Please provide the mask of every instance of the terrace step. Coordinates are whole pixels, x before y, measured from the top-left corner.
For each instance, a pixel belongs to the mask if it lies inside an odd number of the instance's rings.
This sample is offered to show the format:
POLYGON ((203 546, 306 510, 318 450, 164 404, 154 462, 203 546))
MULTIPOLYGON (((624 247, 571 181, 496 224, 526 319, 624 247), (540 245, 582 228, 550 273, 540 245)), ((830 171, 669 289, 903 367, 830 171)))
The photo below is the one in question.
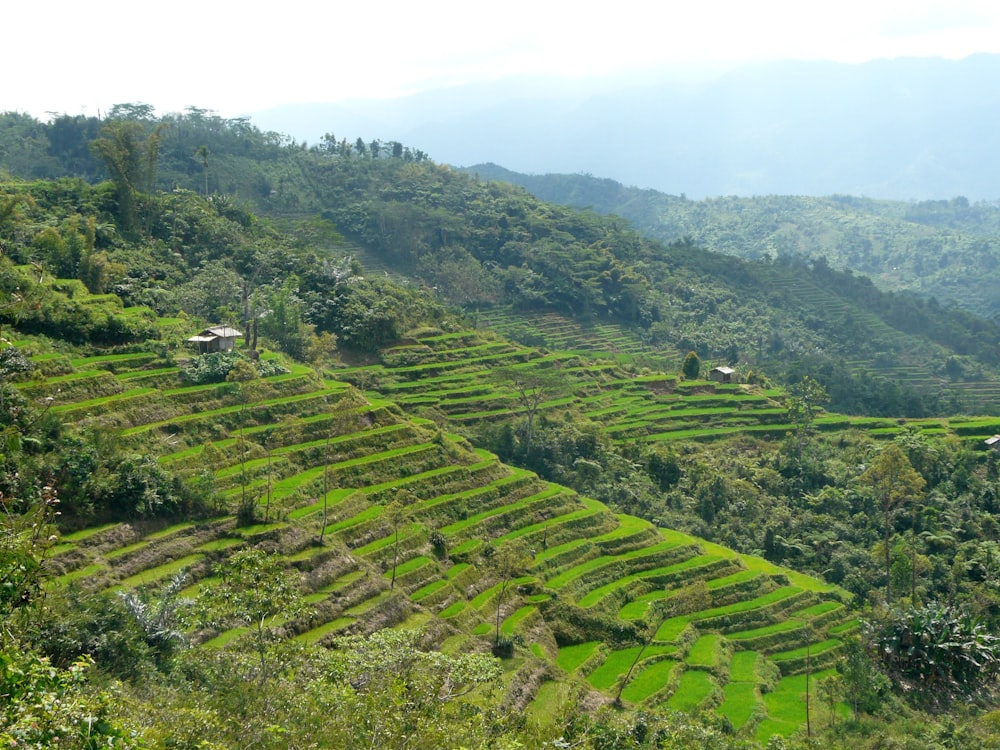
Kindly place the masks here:
POLYGON ((96 369, 110 372, 120 377, 123 373, 141 372, 147 369, 151 364, 163 360, 158 354, 151 352, 140 352, 136 353, 112 354, 97 355, 89 357, 73 358, 71 364, 75 371, 79 371, 96 369))
POLYGON ((578 498, 576 494, 565 488, 549 484, 546 489, 510 503, 485 510, 466 519, 443 527, 439 530, 454 544, 475 536, 482 538, 491 538, 512 530, 516 530, 548 517, 561 515, 569 509, 578 507, 578 498))
POLYGON ((161 410, 161 400, 159 391, 149 387, 134 387, 113 395, 56 405, 51 408, 52 414, 59 414, 65 421, 72 421, 92 428, 112 429, 132 426, 144 418, 143 415, 161 410))
POLYGON ((700 548, 693 544, 685 544, 675 541, 666 541, 659 544, 620 555, 599 557, 569 569, 550 579, 546 583, 547 587, 557 590, 566 590, 575 598, 580 599, 591 591, 613 580, 641 571, 674 564, 700 553, 700 548))
POLYGON ((708 671, 688 668, 682 672, 674 690, 668 699, 661 704, 663 708, 691 713, 695 713, 710 706, 711 702, 719 687, 715 678, 708 671))
MULTIPOLYGON (((274 398, 256 402, 244 412, 241 405, 232 405, 201 412, 182 412, 154 422, 149 422, 121 431, 123 437, 155 432, 200 434, 207 423, 216 435, 220 426, 228 433, 236 431, 242 421, 246 421, 248 426, 273 423, 282 416, 295 415, 309 415, 328 407, 330 399, 340 395, 348 386, 344 384, 328 384, 323 388, 294 396, 274 398)), ((386 407, 372 408, 373 424, 385 418, 386 407)))
POLYGON ((735 647, 741 650, 748 650, 766 654, 777 649, 787 650, 788 646, 797 647, 803 644, 814 635, 807 626, 807 622, 800 619, 789 618, 766 626, 730 633, 726 635, 733 643, 735 647))
POLYGON ((476 451, 481 460, 470 464, 450 464, 414 473, 377 484, 371 485, 362 489, 372 500, 378 502, 389 501, 398 489, 405 489, 419 497, 436 497, 441 493, 457 492, 489 483, 497 478, 508 476, 511 470, 500 462, 496 456, 484 452, 476 451))
POLYGON ((783 676, 803 674, 808 670, 813 671, 820 670, 835 663, 838 658, 843 647, 843 642, 837 638, 830 638, 825 641, 804 646, 791 650, 782 651, 770 654, 769 659, 777 665, 783 676))
POLYGON ((694 618, 700 630, 719 630, 724 633, 742 631, 750 628, 768 625, 776 621, 779 616, 796 607, 815 599, 815 594, 795 586, 785 586, 752 599, 698 613, 694 618))
POLYGON ((472 515, 515 502, 545 489, 545 484, 530 472, 517 472, 495 480, 483 486, 437 497, 421 503, 416 513, 419 517, 433 516, 437 523, 462 521, 472 515))
POLYGON ((535 568, 540 574, 552 578, 588 559, 604 556, 612 556, 625 553, 641 547, 647 542, 660 540, 659 535, 652 523, 637 518, 620 514, 614 517, 617 525, 615 529, 597 537, 578 538, 554 547, 550 546, 536 558, 535 568))
POLYGON ((613 582, 593 590, 579 600, 578 604, 582 607, 594 606, 603 602, 608 597, 617 596, 622 599, 649 592, 650 587, 661 589, 683 583, 687 585, 733 569, 737 564, 735 560, 702 554, 690 557, 678 563, 642 571, 625 576, 613 582))
POLYGON ((766 589, 773 587, 773 578, 759 571, 743 569, 725 576, 708 581, 707 584, 712 601, 712 607, 720 607, 728 605, 758 596, 766 589))
POLYGON ((670 666, 663 665, 656 671, 661 672, 665 666, 668 673, 672 670, 675 663, 669 658, 678 651, 674 646, 662 644, 650 644, 644 648, 637 646, 604 652, 603 657, 587 661, 596 662, 596 666, 587 674, 587 680, 593 687, 606 692, 612 692, 638 657, 642 658, 641 663, 644 669, 661 662, 669 662, 670 666))
POLYGON ((63 375, 48 377, 40 381, 33 380, 14 383, 17 390, 29 400, 54 405, 69 404, 85 400, 115 395, 125 390, 112 373, 102 370, 87 370, 63 375))
POLYGON ((497 542, 519 539, 530 548, 543 553, 553 545, 558 545, 583 537, 594 537, 613 530, 617 522, 616 518, 602 503, 585 497, 578 497, 579 507, 565 509, 564 512, 550 514, 542 520, 512 531, 498 538, 497 542))

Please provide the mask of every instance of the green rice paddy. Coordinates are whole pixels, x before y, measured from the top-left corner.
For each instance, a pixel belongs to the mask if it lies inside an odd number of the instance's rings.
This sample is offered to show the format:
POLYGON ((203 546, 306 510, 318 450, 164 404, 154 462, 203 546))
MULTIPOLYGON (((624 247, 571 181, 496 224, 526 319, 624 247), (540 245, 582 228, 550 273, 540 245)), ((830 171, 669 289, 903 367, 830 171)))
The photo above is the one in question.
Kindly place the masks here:
MULTIPOLYGON (((453 648, 495 631, 498 585, 480 551, 520 540, 533 550, 533 564, 506 589, 501 633, 526 637, 508 666, 552 658, 554 639, 544 634, 553 606, 618 618, 620 628, 639 627, 659 611, 654 605, 697 579, 724 605, 664 620, 621 692, 624 700, 691 711, 713 705, 738 729, 765 708, 768 716, 757 730, 796 728, 794 677, 781 680, 781 696, 759 698, 757 661, 769 658, 794 671, 802 640, 782 640, 809 621, 819 632, 811 654, 839 648, 838 635, 857 626, 839 601, 823 601, 835 588, 771 564, 629 516, 611 513, 603 504, 541 480, 531 472, 502 466, 494 455, 474 449, 441 427, 446 419, 470 423, 512 413, 511 395, 493 381, 490 368, 503 363, 525 370, 557 367, 569 390, 540 407, 551 414, 570 406, 604 425, 612 440, 667 440, 786 429, 780 393, 700 382, 692 386, 664 373, 628 378, 613 360, 588 361, 586 352, 546 352, 465 331, 418 338, 384 355, 386 364, 344 369, 336 377, 376 378, 382 395, 367 387, 367 404, 340 379, 321 381, 300 365, 286 375, 266 379, 269 397, 250 406, 242 436, 257 452, 241 467, 235 459, 241 410, 226 385, 182 386, 176 370, 148 354, 89 357, 71 361, 77 371, 45 383, 79 384, 79 393, 59 406, 84 420, 132 407, 158 413, 154 420, 118 431, 147 450, 177 450, 160 457, 163 466, 188 475, 198 470, 206 445, 225 460, 212 467, 225 510, 232 513, 243 492, 263 503, 270 482, 269 521, 233 529, 232 517, 169 526, 108 551, 117 534, 112 524, 66 536, 59 550, 65 554, 81 550, 80 568, 50 581, 49 585, 92 579, 101 587, 117 581, 114 566, 131 573, 120 585, 157 587, 187 566, 203 571, 241 546, 266 542, 300 575, 305 599, 317 605, 316 621, 296 623, 299 642, 311 645, 380 617, 388 627, 418 627, 444 618, 453 648), (383 503, 404 487, 416 498, 401 531, 395 590, 389 590, 393 536, 382 516, 383 503), (349 393, 353 426, 328 441, 331 407, 349 393), (724 664, 735 643, 766 635, 774 658, 739 650, 724 664), (724 618, 749 617, 754 626, 729 635, 719 633, 724 618), (327 528, 321 530, 323 473, 329 480, 327 528), (429 541, 434 530, 446 537, 446 547, 434 549, 429 541), (286 431, 281 419, 300 414, 296 430, 286 431), (159 396, 164 409, 150 410, 145 400, 159 396), (342 457, 323 466, 327 446, 342 457), (730 682, 720 687, 710 673, 727 674, 730 682), (87 391, 95 382, 117 392, 87 391), (157 563, 132 573, 146 558, 157 563), (321 532, 328 537, 322 547, 314 543, 321 532)), ((555 714, 580 680, 613 696, 640 653, 640 646, 592 641, 559 647, 555 661, 567 680, 543 682, 527 712, 538 721, 555 714)), ((618 360, 638 351, 622 332, 597 326, 586 335, 598 335, 618 360)), ((215 649, 231 646, 244 631, 233 628, 204 644, 215 649)), ((568 343, 573 334, 553 328, 546 334, 568 343)), ((204 579, 185 590, 195 596, 213 579, 204 579)), ((969 423, 969 432, 989 428, 969 423)))

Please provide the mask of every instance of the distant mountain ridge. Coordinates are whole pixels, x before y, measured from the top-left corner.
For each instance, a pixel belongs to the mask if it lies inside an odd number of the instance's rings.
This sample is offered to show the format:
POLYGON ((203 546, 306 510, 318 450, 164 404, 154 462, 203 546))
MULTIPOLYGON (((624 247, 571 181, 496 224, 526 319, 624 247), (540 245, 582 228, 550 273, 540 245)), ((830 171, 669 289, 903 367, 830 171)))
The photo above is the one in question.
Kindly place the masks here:
POLYGON ((881 60, 855 65, 827 62, 783 62, 746 66, 706 82, 637 85, 633 82, 565 85, 550 81, 506 81, 428 92, 400 99, 283 107, 251 115, 256 124, 316 143, 325 132, 359 133, 416 144, 438 161, 461 166, 491 161, 525 173, 563 172, 600 174, 624 183, 689 196, 789 194, 817 196, 838 193, 902 200, 965 197, 976 200, 1000 198, 995 176, 1000 166, 1000 134, 993 125, 1000 115, 1000 55, 977 55, 958 61, 930 58, 881 60))

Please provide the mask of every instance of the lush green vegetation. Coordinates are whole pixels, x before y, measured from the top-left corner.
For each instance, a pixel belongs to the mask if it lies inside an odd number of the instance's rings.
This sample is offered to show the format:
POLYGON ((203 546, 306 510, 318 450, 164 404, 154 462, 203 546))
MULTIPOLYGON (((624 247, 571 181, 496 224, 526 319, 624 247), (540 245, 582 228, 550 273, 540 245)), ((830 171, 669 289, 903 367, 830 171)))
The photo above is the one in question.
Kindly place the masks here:
POLYGON ((58 731, 68 747, 750 747, 773 742, 809 745, 802 732, 823 733, 822 743, 875 747, 873 725, 907 735, 884 718, 910 715, 942 747, 946 732, 988 748, 1000 648, 992 635, 1000 619, 996 511, 998 463, 981 441, 1000 429, 995 418, 873 419, 824 412, 824 387, 800 370, 791 389, 773 388, 757 369, 740 368, 731 384, 704 379, 717 345, 684 338, 699 328, 707 334, 726 317, 710 311, 712 276, 731 280, 775 271, 645 242, 619 224, 532 201, 523 192, 461 177, 400 146, 387 151, 333 139, 312 151, 202 113, 175 119, 176 133, 216 126, 223 135, 184 177, 170 142, 147 111, 123 108, 85 156, 102 158, 113 182, 94 187, 72 180, 0 183, 0 422, 3 427, 2 537, 0 537, 0 740, 46 747, 58 731), (451 304, 500 304, 508 322, 518 311, 545 309, 579 325, 562 342, 599 328, 610 352, 535 348, 466 325, 425 289, 378 272, 374 276, 348 255, 385 260, 443 290, 451 304), (231 169, 232 187, 295 165, 320 187, 313 193, 292 172, 261 196, 275 224, 211 192, 212 169, 231 169), (243 331, 236 355, 202 355, 186 339, 212 323, 226 323, 243 331), (149 166, 159 147, 161 171, 192 190, 159 193, 149 166), (231 134, 248 129, 245 158, 226 151, 231 134), (650 348, 657 335, 669 341, 666 357, 650 348), (130 167, 109 158, 131 153, 141 159, 130 167))
POLYGON ((994 202, 971 203, 961 195, 950 200, 910 202, 879 200, 839 194, 823 198, 796 196, 719 197, 696 201, 655 191, 626 187, 611 180, 582 175, 523 175, 489 164, 468 168, 471 173, 524 186, 540 199, 621 216, 649 236, 669 243, 685 237, 712 251, 745 258, 786 257, 825 258, 830 265, 870 277, 879 288, 891 291, 907 290, 934 297, 990 319, 997 314, 997 258, 1000 251, 1000 207, 994 202))
MULTIPOLYGON (((534 312, 559 312, 587 325, 579 345, 592 349, 597 341, 618 352, 662 356, 667 363, 691 351, 717 364, 739 364, 791 383, 807 374, 825 384, 837 411, 895 416, 1000 409, 996 372, 999 329, 993 323, 906 293, 886 294, 861 277, 835 270, 843 266, 825 252, 765 253, 737 263, 706 237, 702 248, 690 242, 692 230, 671 234, 669 246, 642 239, 622 222, 542 203, 508 184, 482 180, 434 165, 424 154, 401 145, 329 140, 308 150, 274 133, 262 133, 243 120, 224 120, 202 109, 159 117, 143 105, 121 105, 107 119, 61 117, 48 124, 5 114, 5 164, 13 173, 28 176, 114 178, 91 198, 73 198, 74 183, 62 180, 37 189, 49 204, 62 200, 63 214, 43 232, 21 239, 62 275, 80 276, 95 290, 113 287, 130 304, 147 304, 163 314, 180 308, 215 320, 227 308, 236 322, 251 320, 250 310, 271 310, 260 322, 286 351, 299 355, 311 350, 307 327, 337 335, 342 344, 370 350, 393 341, 428 312, 412 295, 385 289, 385 273, 407 275, 435 288, 443 299, 501 324, 526 343, 567 349, 566 329, 537 328, 534 312), (254 248, 280 244, 249 209, 274 217, 293 244, 334 248, 363 262, 369 273, 363 278, 336 257, 296 267, 254 248), (149 235, 141 264, 121 262, 108 233, 112 216, 129 236, 149 235), (178 277, 185 278, 180 300, 171 300, 168 289, 178 277), (158 196, 149 194, 155 184, 185 189, 158 196), (212 211, 201 212, 195 198, 211 194, 212 211), (115 171, 123 153, 132 155, 129 171, 115 171), (210 249, 242 245, 233 256, 210 249), (626 332, 608 331, 609 322, 623 325, 626 332), (232 241, 249 233, 254 241, 232 241)), ((973 241, 962 267, 978 270, 983 253, 973 241)), ((714 215, 703 222, 730 237, 729 222, 714 215)), ((883 231, 879 242, 898 254, 894 235, 883 231)), ((12 211, 28 212, 27 198, 17 197, 12 211)), ((991 225, 982 208, 970 222, 991 225)), ((936 245, 929 250, 936 265, 942 255, 936 245)), ((893 256, 885 265, 897 268, 904 261, 893 256)), ((950 264, 940 272, 952 279, 950 264)))

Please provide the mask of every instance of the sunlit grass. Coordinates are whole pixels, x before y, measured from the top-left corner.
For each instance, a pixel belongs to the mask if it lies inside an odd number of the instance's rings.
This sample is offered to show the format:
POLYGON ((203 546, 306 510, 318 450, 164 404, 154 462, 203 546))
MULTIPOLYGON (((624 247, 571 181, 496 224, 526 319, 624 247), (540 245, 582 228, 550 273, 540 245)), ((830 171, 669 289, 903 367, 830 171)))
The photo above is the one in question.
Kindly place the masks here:
POLYGON ((756 667, 758 659, 758 654, 753 651, 738 651, 734 653, 730 663, 730 682, 755 682, 757 678, 756 671, 756 667))
POLYGON ((460 600, 455 602, 439 613, 439 617, 443 619, 447 619, 455 616, 461 612, 467 607, 467 602, 460 600))
POLYGON ((122 585, 136 587, 156 582, 173 575, 203 560, 205 555, 201 553, 186 556, 174 561, 142 571, 123 580, 122 585))
POLYGON ((501 625, 501 632, 505 635, 512 635, 519 623, 537 610, 536 606, 530 605, 521 608, 514 612, 512 615, 505 619, 501 625))
POLYGON ((556 664, 566 672, 573 672, 580 666, 590 658, 597 648, 601 645, 601 641, 591 641, 587 642, 559 648, 556 664))
POLYGON ((637 671, 622 692, 622 697, 631 702, 639 702, 645 700, 663 688, 668 681, 673 670, 677 667, 678 662, 668 659, 661 659, 637 671))
POLYGON ((627 671, 641 651, 643 659, 659 655, 669 655, 676 651, 675 647, 658 644, 653 644, 643 650, 638 646, 614 651, 610 653, 603 663, 588 675, 588 681, 596 688, 602 690, 610 690, 627 671))
POLYGON ((815 656, 843 645, 839 639, 833 638, 824 641, 811 644, 809 647, 803 647, 778 653, 771 654, 770 657, 775 662, 804 658, 808 655, 815 656))
POLYGON ((734 682, 730 681, 723 689, 724 693, 724 699, 717 711, 729 720, 734 729, 739 729, 750 719, 757 704, 757 698, 756 685, 751 682, 734 682))
POLYGON ((419 602, 430 595, 438 591, 449 584, 448 580, 439 579, 423 586, 417 590, 410 596, 411 600, 419 602))
POLYGON ((669 708, 680 711, 693 711, 710 696, 716 685, 707 671, 688 669, 682 674, 677 689, 667 702, 669 708))
POLYGON ((344 629, 355 621, 354 617, 343 616, 330 621, 316 628, 307 631, 295 636, 295 640, 308 645, 315 644, 328 634, 344 629))
POLYGON ((716 634, 707 634, 700 637, 692 646, 689 651, 685 662, 692 667, 710 668, 716 666, 719 645, 723 637, 716 634))
MULTIPOLYGON (((788 736, 795 732, 805 721, 805 690, 806 674, 784 677, 772 692, 763 695, 768 717, 757 729, 757 740, 766 743, 772 734, 788 736)), ((836 673, 836 670, 831 669, 813 673, 809 678, 815 685, 825 677, 836 673)))
POLYGON ((667 591, 660 589, 636 598, 632 601, 623 606, 619 612, 619 617, 624 620, 635 620, 644 617, 652 602, 661 600, 669 596, 667 591))

